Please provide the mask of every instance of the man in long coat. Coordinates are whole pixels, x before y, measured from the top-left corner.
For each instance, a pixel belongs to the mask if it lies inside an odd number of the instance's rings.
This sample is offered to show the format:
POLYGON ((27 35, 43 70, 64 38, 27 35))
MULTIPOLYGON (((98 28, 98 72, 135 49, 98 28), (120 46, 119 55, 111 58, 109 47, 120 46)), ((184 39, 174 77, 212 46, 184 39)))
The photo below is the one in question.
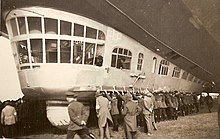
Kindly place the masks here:
POLYGON ((170 120, 174 119, 173 116, 174 118, 173 113, 173 106, 172 99, 170 94, 171 92, 168 93, 168 91, 166 95, 165 93, 165 101, 167 106, 166 110, 168 118, 168 120, 170 120))
POLYGON ((157 130, 157 128, 155 120, 155 114, 154 114, 156 107, 155 107, 157 103, 156 102, 155 96, 151 93, 149 91, 149 95, 151 95, 151 99, 153 104, 153 109, 151 119, 152 117, 152 125, 154 130, 157 130))
POLYGON ((139 138, 137 136, 137 121, 136 116, 140 114, 141 110, 141 109, 138 105, 138 104, 133 101, 132 100, 132 95, 129 93, 128 92, 125 96, 125 102, 123 106, 122 113, 124 116, 125 114, 124 119, 124 124, 126 139, 135 139, 139 138))
POLYGON ((151 94, 152 93, 146 92, 144 94, 144 103, 143 112, 147 127, 147 135, 151 135, 152 133, 153 126, 152 125, 152 120, 151 116, 152 118, 153 106, 153 102, 151 98, 152 97, 151 94))
POLYGON ((70 121, 67 132, 67 139, 73 139, 76 133, 77 134, 79 135, 81 139, 91 139, 95 137, 90 137, 90 133, 89 132, 87 127, 86 129, 86 124, 88 117, 88 112, 86 112, 86 110, 83 104, 77 101, 77 94, 76 94, 72 92, 68 92, 66 93, 67 97, 67 101, 69 102, 68 109, 68 111, 70 119, 70 121))
POLYGON ((112 98, 106 93, 108 92, 105 92, 106 96, 107 97, 110 102, 111 100, 111 108, 110 112, 113 120, 113 131, 118 131, 119 121, 119 114, 118 103, 118 99, 117 99, 115 94, 113 92, 112 94, 112 98))
POLYGON ((112 122, 113 124, 112 118, 110 114, 110 105, 108 99, 104 97, 100 91, 101 90, 97 90, 96 95, 97 99, 96 97, 96 109, 98 120, 98 124, 100 131, 100 139, 103 139, 104 137, 104 130, 105 132, 106 138, 109 139, 110 139, 110 136, 108 124, 108 120, 112 122))

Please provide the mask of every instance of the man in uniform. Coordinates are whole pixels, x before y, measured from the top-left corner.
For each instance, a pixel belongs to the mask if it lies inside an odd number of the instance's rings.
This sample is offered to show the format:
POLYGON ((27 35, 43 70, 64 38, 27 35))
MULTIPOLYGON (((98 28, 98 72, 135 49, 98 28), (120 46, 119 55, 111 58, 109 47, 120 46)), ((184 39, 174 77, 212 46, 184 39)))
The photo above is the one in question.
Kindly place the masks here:
POLYGON ((87 113, 83 104, 77 101, 77 94, 76 94, 72 92, 68 92, 66 93, 67 97, 68 98, 66 98, 69 103, 68 107, 68 111, 70 119, 69 128, 68 126, 67 135, 67 139, 73 139, 76 133, 77 134, 79 135, 81 139, 91 139, 96 138, 91 134, 90 134, 87 127, 86 126, 86 122, 88 118, 88 113, 87 113))
POLYGON ((167 106, 166 110, 168 118, 168 120, 173 120, 173 116, 174 118, 173 113, 173 106, 172 99, 170 93, 172 92, 166 92, 165 97, 165 101, 167 106))

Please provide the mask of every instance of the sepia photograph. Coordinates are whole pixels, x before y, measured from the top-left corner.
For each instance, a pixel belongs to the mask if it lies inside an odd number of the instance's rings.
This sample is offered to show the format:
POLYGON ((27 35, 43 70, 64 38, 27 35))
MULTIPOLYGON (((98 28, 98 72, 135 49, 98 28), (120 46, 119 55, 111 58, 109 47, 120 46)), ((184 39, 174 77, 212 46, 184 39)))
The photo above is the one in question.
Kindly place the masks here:
POLYGON ((0 130, 0 138, 5 139, 11 138, 16 139, 220 139, 220 10, 220 0, 215 0, 0 0, 0 66, 0 113, 1 117, 0 130))

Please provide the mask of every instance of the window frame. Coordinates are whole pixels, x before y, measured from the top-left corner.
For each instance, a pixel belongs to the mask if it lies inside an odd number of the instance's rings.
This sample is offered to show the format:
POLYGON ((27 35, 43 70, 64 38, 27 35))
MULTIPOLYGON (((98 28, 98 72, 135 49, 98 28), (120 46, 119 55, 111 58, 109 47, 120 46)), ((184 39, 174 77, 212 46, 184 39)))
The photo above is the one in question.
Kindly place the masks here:
POLYGON ((180 77, 181 69, 178 67, 174 67, 172 75, 172 77, 179 78, 180 77))
POLYGON ((168 61, 164 59, 163 58, 160 62, 158 74, 161 75, 168 76, 169 68, 169 61, 168 61))
POLYGON ((144 61, 144 54, 143 53, 139 53, 138 56, 137 66, 137 70, 142 71, 142 69, 144 61))
MULTIPOLYGON (((46 31, 42 29, 44 28, 42 27, 45 27, 45 25, 42 26, 42 18, 40 17, 36 17, 38 16, 34 17, 36 16, 30 16, 26 17, 26 19, 28 30, 27 29, 28 34, 42 34, 46 31), (30 32, 33 30, 29 30, 31 29, 29 28, 34 26, 31 26, 30 21, 31 18, 39 18, 40 19, 39 26, 40 24, 40 28, 36 28, 41 30, 38 30, 41 32, 39 33, 35 32, 37 33, 34 32, 30 32)), ((44 19, 44 18, 43 17, 43 19, 44 19)), ((44 22, 44 21, 43 20, 43 22, 44 22)))
POLYGON ((9 22, 10 24, 11 32, 13 37, 21 35, 19 33, 18 23, 17 22, 17 18, 11 18, 9 22), (12 26, 12 24, 13 24, 13 25, 12 26))
POLYGON ((60 30, 58 23, 59 25, 58 21, 59 23, 59 19, 52 18, 48 17, 45 17, 44 20, 44 33, 47 34, 54 34, 58 35, 59 34, 59 30, 60 30), (54 22, 55 20, 55 25, 57 25, 51 28, 47 25, 49 25, 48 22, 45 21, 48 20, 50 24, 51 23, 54 23, 53 20, 54 22), (51 29, 55 29, 56 30, 51 30, 51 29), (53 32, 54 31, 56 32, 53 32))
POLYGON ((157 62, 157 58, 155 57, 153 57, 152 61, 153 59, 152 70, 151 72, 153 73, 156 73, 157 62))
POLYGON ((184 71, 182 75, 181 79, 187 80, 189 73, 185 71, 184 71))
MULTIPOLYGON (((19 16, 19 20, 17 17, 12 18, 7 21, 7 25, 9 25, 9 30, 12 37, 12 41, 16 47, 16 52, 18 55, 17 59, 18 61, 18 65, 19 69, 27 65, 32 69, 38 65, 44 63, 51 63, 55 64, 55 63, 59 64, 66 63, 67 59, 66 62, 62 62, 62 52, 61 43, 65 40, 71 43, 70 48, 71 46, 70 53, 70 62, 67 64, 77 64, 73 62, 73 49, 74 41, 78 41, 83 42, 82 47, 83 48, 82 53, 82 65, 89 65, 85 63, 85 44, 87 43, 94 44, 93 51, 93 61, 91 65, 95 66, 103 66, 103 55, 105 44, 105 40, 106 38, 105 33, 106 33, 104 29, 102 30, 97 27, 87 26, 86 24, 73 21, 63 20, 65 19, 54 18, 43 16, 19 16), (26 41, 27 53, 27 58, 28 62, 24 63, 20 63, 20 59, 19 53, 17 49, 17 45, 22 41, 26 41), (39 51, 40 55, 36 50, 37 59, 39 55, 40 62, 32 62, 32 59, 34 59, 34 56, 32 52, 32 44, 37 47, 38 43, 34 44, 32 40, 41 40, 39 43, 41 51, 39 51), (64 34, 60 32, 62 31, 61 23, 68 23, 68 29, 70 25, 70 31, 68 31, 68 36, 63 36, 66 35, 63 29, 64 34), (76 24, 81 27, 81 35, 83 36, 78 36, 74 35, 74 29, 76 24), (92 33, 97 35, 95 37, 93 34, 93 38, 86 37, 86 30, 89 28, 94 29, 92 33), (53 51, 48 49, 50 44, 45 44, 50 42, 50 40, 54 41, 53 43, 54 47, 53 51), (53 24, 57 27, 52 27, 46 28, 51 24, 46 24, 47 20, 53 24), (96 63, 100 58, 97 60, 98 56, 101 56, 102 60, 98 65, 96 63), (12 32, 12 26, 11 22, 13 22, 14 28, 13 28, 16 35, 12 32), (20 34, 20 27, 25 28, 20 34), (97 48, 99 46, 100 51, 101 52, 97 53, 97 48), (51 33, 46 33, 55 30, 55 34, 51 33), (22 21, 18 24, 18 20, 22 21), (101 38, 98 38, 100 34, 101 38), (55 48, 55 43, 56 45, 56 51, 55 48), (50 53, 50 55, 47 54, 50 53)), ((129 61, 129 62, 131 66, 131 61, 129 61)), ((33 61, 39 61, 35 60, 33 61)), ((68 56, 63 56, 66 57, 68 56)))
MULTIPOLYGON (((112 51, 111 57, 112 55, 111 62, 111 67, 116 67, 114 68, 120 69, 131 70, 132 52, 128 49, 127 49, 120 47, 115 47, 112 51), (125 68, 121 67, 122 66, 118 67, 119 57, 125 57, 125 61, 127 59, 129 59, 129 68, 126 68, 126 65, 125 68), (115 60, 114 66, 112 66, 113 58, 114 55, 116 57, 115 60), (127 55, 124 54, 125 49, 127 51, 127 55), (116 51, 116 52, 113 51, 117 50, 116 51), (122 52, 119 51, 122 50, 122 52)), ((123 63, 121 63, 122 65, 123 67, 123 63)))
POLYGON ((191 74, 189 74, 187 80, 192 82, 194 80, 194 76, 191 74))

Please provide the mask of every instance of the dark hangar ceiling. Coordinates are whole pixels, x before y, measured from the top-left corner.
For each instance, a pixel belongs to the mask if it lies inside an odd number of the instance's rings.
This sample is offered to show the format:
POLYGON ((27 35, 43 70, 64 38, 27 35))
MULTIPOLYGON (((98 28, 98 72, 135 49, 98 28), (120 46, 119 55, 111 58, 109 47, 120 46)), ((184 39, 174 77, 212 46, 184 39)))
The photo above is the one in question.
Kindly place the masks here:
MULTIPOLYGON (((215 82, 216 86, 214 91, 220 91, 220 71, 220 67, 219 63, 220 55, 220 4, 218 0, 184 0, 180 1, 176 0, 119 0, 66 0, 65 2, 62 0, 54 0, 52 4, 50 0, 2 0, 2 11, 4 11, 18 7, 33 6, 53 7, 62 10, 81 14, 117 29, 126 34, 132 37, 156 53, 157 53, 175 64, 202 79, 215 82), (156 49, 160 49, 160 51, 156 51, 156 49)), ((1 30, 5 32, 3 21, 2 28, 1 30)))
MULTIPOLYGON (((218 64, 220 56, 220 6, 219 1, 215 0, 208 1, 206 0, 182 0, 184 1, 166 0, 163 1, 159 0, 140 0, 136 1, 130 0, 109 0, 110 3, 118 8, 129 17, 132 19, 143 28, 147 30, 151 34, 166 44, 173 50, 187 59, 196 64, 189 67, 187 62, 180 59, 169 60, 183 68, 185 68, 190 72, 200 77, 208 78, 211 80, 215 80, 215 82, 219 82, 219 73, 220 65, 218 64), (197 68, 193 68, 197 66, 212 74, 208 77, 204 77, 208 74, 206 74, 197 68)), ((161 51, 160 55, 166 55, 167 52, 161 51)))

